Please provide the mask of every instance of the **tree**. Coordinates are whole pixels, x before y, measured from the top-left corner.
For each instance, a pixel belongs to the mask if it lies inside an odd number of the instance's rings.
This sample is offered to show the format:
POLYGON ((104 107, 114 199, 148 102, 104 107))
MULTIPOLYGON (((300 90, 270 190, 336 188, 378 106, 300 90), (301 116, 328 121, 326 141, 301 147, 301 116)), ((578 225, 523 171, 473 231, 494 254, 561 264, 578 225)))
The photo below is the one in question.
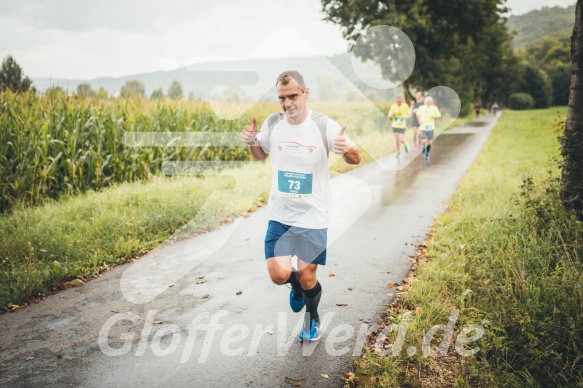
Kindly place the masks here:
POLYGON ((145 88, 144 84, 140 81, 136 80, 128 80, 124 85, 121 90, 121 98, 132 98, 134 97, 143 98, 145 94, 145 88))
POLYGON ((567 105, 568 101, 571 72, 571 64, 570 43, 569 38, 557 37, 546 38, 527 46, 526 51, 527 61, 530 63, 535 63, 548 74, 549 79, 552 85, 553 94, 552 105, 567 105))
POLYGON ((568 110, 564 134, 561 142, 563 159, 562 178, 562 195, 563 201, 567 208, 574 209, 580 220, 583 220, 583 0, 578 0, 576 4, 576 10, 575 23, 571 40, 572 73, 571 78, 568 110))
POLYGON ((153 91, 150 98, 153 99, 160 99, 164 98, 164 94, 162 88, 158 88, 153 91))
POLYGON ((549 107, 552 101, 553 92, 551 83, 547 74, 544 70, 538 68, 537 66, 529 64, 525 66, 521 84, 518 91, 529 94, 533 97, 535 104, 535 108, 540 109, 549 107))
POLYGON ((96 97, 100 99, 105 99, 109 96, 107 91, 102 87, 100 87, 96 93, 96 97))
POLYGON ((508 100, 508 108, 518 110, 529 109, 533 109, 535 106, 535 102, 532 96, 528 94, 524 93, 515 93, 510 96, 508 100))
POLYGON ((45 95, 50 98, 58 98, 64 96, 67 94, 64 90, 64 89, 59 86, 56 86, 52 85, 45 91, 45 95))
POLYGON ((22 69, 13 58, 13 57, 9 55, 3 60, 0 72, 0 91, 8 89, 14 92, 26 92, 32 87, 32 81, 26 76, 24 76, 22 69))
MULTIPOLYGON (((341 26, 343 35, 353 46, 366 30, 373 26, 387 25, 399 28, 414 42, 416 56, 413 71, 409 77, 403 84, 405 95, 410 99, 411 86, 417 86, 426 90, 438 85, 448 86, 457 91, 464 106, 472 102, 476 93, 480 93, 489 85, 496 87, 503 85, 508 72, 505 66, 513 62, 501 60, 511 54, 508 43, 511 39, 502 16, 507 10, 503 7, 504 0, 411 0, 407 1, 379 0, 354 1, 350 0, 321 0, 326 19, 341 26), (488 83, 482 80, 489 77, 488 83)), ((387 79, 392 66, 381 66, 388 56, 389 45, 369 44, 365 41, 365 47, 354 54, 364 59, 371 59, 380 64, 383 75, 387 79)))
POLYGON ((561 105, 563 106, 568 104, 569 91, 571 71, 571 65, 564 63, 560 63, 546 70, 552 85, 553 95, 552 101, 553 105, 561 105))
POLYGON ((181 85, 177 80, 173 80, 169 88, 167 93, 168 97, 175 100, 184 98, 183 97, 183 90, 181 85))
POLYGON ((89 83, 82 83, 78 85, 77 84, 76 92, 77 96, 82 97, 91 97, 95 95, 94 91, 89 83))
POLYGON ((481 75, 478 79, 478 86, 476 90, 476 96, 481 98, 482 101, 491 101, 506 102, 512 93, 518 90, 521 80, 523 68, 521 65, 521 59, 515 52, 512 46, 512 42, 508 37, 506 31, 506 24, 499 23, 490 27, 488 35, 483 38, 487 41, 484 47, 498 47, 490 53, 481 53, 479 60, 483 62, 481 69, 481 75))

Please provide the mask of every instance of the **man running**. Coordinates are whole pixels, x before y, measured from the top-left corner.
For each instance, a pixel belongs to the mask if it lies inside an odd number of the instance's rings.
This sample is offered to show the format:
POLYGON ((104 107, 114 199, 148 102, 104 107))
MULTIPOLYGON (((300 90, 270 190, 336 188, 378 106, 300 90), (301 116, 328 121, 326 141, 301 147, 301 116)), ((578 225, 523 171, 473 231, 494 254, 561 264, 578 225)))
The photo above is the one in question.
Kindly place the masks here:
POLYGON ((414 138, 413 143, 414 150, 417 150, 420 145, 419 128, 419 122, 416 113, 419 107, 423 106, 423 95, 421 91, 417 91, 415 96, 415 100, 411 106, 410 110, 410 114, 412 114, 412 125, 414 138))
POLYGON ((405 138, 406 120, 410 117, 408 104, 403 101, 403 96, 397 96, 395 103, 391 105, 390 110, 388 115, 388 119, 391 120, 392 128, 394 134, 397 153, 396 156, 397 160, 400 156, 400 147, 403 143, 405 152, 407 153, 409 152, 409 148, 405 138))
POLYGON ((497 102, 495 101, 492 106, 493 115, 496 116, 499 110, 499 106, 497 102))
POLYGON ((319 340, 319 320, 318 309, 322 288, 316 277, 317 267, 326 263, 327 230, 331 209, 331 193, 329 184, 328 157, 329 149, 341 155, 346 163, 359 164, 361 159, 358 148, 344 133, 347 125, 340 126, 337 122, 320 113, 307 109, 309 89, 305 84, 303 76, 297 71, 290 70, 279 75, 276 82, 278 98, 284 113, 273 114, 264 122, 258 134, 256 116, 252 116, 252 125, 245 126, 240 135, 241 140, 249 145, 250 152, 256 160, 264 160, 271 154, 272 166, 272 186, 268 203, 269 219, 265 240, 265 256, 270 277, 276 285, 291 284, 290 305, 294 312, 299 312, 306 305, 306 319, 299 340, 319 340), (297 273, 292 266, 292 255, 298 258, 297 273))
POLYGON ((474 105, 475 112, 476 114, 476 118, 479 118, 481 109, 481 103, 478 101, 476 101, 474 105))
POLYGON ((425 160, 428 161, 432 142, 434 138, 435 124, 435 120, 441 117, 441 114, 438 108, 434 105, 432 97, 429 96, 424 99, 424 105, 418 108, 416 115, 418 119, 420 127, 420 137, 422 145, 422 151, 425 155, 425 160))

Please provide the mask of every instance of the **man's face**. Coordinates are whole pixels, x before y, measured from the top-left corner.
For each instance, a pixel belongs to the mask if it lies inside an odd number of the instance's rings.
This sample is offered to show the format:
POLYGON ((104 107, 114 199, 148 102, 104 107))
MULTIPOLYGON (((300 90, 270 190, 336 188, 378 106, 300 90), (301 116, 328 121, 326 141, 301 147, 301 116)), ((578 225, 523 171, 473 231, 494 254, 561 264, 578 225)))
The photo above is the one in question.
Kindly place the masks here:
POLYGON ((292 123, 297 122, 299 123, 303 121, 307 112, 307 104, 306 99, 309 93, 309 89, 302 90, 298 84, 294 79, 291 79, 286 86, 280 82, 277 86, 278 99, 288 120, 292 123))
POLYGON ((433 104, 433 99, 430 97, 426 97, 424 101, 424 104, 427 106, 432 106, 433 104))
POLYGON ((401 97, 397 97, 396 101, 397 105, 401 105, 403 101, 403 98, 401 97))
POLYGON ((418 91, 417 93, 416 91, 416 100, 419 101, 420 101, 422 97, 422 93, 418 91))

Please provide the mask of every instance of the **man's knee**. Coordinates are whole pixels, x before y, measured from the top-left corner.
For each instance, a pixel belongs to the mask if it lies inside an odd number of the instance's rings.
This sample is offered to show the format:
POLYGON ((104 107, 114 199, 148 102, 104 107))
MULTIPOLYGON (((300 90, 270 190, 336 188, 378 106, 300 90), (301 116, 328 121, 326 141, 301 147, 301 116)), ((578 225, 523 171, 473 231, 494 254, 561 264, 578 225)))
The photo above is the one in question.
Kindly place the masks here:
POLYGON ((316 272, 306 268, 305 270, 301 271, 298 272, 298 277, 301 285, 304 290, 313 288, 315 285, 317 280, 316 277, 316 272))
POLYGON ((273 283, 279 285, 285 284, 289 278, 291 274, 291 271, 286 270, 282 268, 277 268, 271 267, 268 269, 270 277, 273 283))
POLYGON ((273 283, 280 285, 286 283, 290 277, 292 268, 291 263, 291 257, 275 257, 267 260, 267 266, 268 272, 273 283))

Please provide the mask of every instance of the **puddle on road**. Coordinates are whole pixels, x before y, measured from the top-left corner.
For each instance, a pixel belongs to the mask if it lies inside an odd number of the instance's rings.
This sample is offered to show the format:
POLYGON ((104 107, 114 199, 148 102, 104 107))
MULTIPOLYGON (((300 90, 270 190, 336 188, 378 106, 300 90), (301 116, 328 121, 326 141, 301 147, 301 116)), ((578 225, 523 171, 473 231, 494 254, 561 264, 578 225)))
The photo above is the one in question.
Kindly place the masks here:
POLYGON ((489 122, 485 121, 473 121, 463 124, 463 126, 474 127, 481 127, 485 126, 489 124, 489 122))
POLYGON ((408 166, 403 169, 395 171, 388 171, 382 174, 383 183, 382 194, 382 206, 388 206, 392 205, 401 198, 405 199, 404 195, 418 179, 422 179, 425 171, 445 161, 452 156, 474 135, 472 134, 463 133, 461 134, 450 134, 438 136, 432 146, 429 162, 424 161, 422 154, 418 155, 408 166))

